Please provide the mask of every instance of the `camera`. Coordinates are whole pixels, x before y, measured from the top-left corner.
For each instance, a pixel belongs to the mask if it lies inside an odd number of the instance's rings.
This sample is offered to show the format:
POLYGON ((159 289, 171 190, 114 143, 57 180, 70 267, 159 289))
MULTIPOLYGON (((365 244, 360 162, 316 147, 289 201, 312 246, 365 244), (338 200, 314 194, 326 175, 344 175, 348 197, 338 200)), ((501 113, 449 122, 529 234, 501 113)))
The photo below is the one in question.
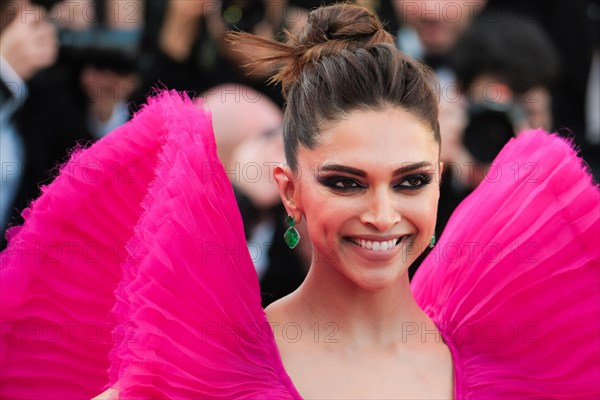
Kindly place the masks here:
POLYGON ((76 31, 62 28, 59 32, 59 38, 61 45, 61 55, 76 64, 92 66, 98 69, 108 69, 117 73, 126 74, 136 71, 139 48, 140 32, 136 31, 121 31, 102 28, 94 28, 86 31, 76 31))
POLYGON ((515 127, 519 121, 523 120, 525 116, 524 111, 519 105, 513 102, 507 103, 503 103, 488 101, 470 103, 468 110, 468 124, 464 131, 463 142, 466 148, 477 161, 485 163, 491 162, 510 139, 515 136, 515 127))
MULTIPOLYGON (((139 45, 141 34, 140 30, 115 30, 103 26, 102 21, 105 13, 102 8, 105 2, 99 1, 92 4, 99 21, 94 21, 90 28, 83 30, 74 30, 66 28, 60 28, 58 34, 60 46, 60 58, 75 65, 86 66, 92 66, 98 69, 108 69, 117 73, 127 74, 136 71, 139 45)), ((62 0, 31 0, 36 4, 43 7, 49 11, 56 5, 62 2, 62 0)))

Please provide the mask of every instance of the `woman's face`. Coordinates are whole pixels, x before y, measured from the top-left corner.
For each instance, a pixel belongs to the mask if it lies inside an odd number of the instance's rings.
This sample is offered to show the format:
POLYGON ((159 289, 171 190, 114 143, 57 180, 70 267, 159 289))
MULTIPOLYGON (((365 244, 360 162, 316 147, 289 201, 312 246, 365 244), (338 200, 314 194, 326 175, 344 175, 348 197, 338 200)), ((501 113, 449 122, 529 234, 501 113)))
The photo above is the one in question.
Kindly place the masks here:
POLYGON ((397 281, 429 243, 434 232, 439 194, 439 146, 434 140, 432 131, 414 116, 400 108, 389 108, 379 111, 354 111, 345 119, 325 127, 318 139, 318 144, 313 150, 301 147, 298 152, 298 175, 295 179, 293 194, 296 211, 301 213, 305 219, 314 249, 312 268, 335 268, 340 274, 364 289, 383 288, 397 281))

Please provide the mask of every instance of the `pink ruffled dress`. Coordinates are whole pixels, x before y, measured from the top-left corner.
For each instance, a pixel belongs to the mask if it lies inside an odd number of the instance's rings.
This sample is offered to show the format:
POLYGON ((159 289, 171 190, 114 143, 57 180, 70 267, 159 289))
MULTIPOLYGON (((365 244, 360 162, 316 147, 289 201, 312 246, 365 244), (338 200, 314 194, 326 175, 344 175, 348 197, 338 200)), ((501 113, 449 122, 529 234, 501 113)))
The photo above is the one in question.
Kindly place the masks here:
MULTIPOLYGON (((1 307, 0 392, 1 399, 80 399, 96 396, 110 385, 119 389, 121 398, 300 399, 285 370, 260 301, 258 280, 245 243, 242 223, 230 185, 217 156, 209 113, 196 106, 186 95, 167 91, 150 100, 134 119, 85 150, 76 151, 57 178, 25 212, 25 224, 8 231, 9 245, 1 255, 0 303, 1 307)), ((455 371, 455 399, 575 398, 579 399, 600 397, 600 194, 569 144, 556 136, 532 130, 511 141, 499 155, 483 184, 457 209, 441 239, 413 280, 413 290, 418 302, 439 327, 452 352, 455 371)))

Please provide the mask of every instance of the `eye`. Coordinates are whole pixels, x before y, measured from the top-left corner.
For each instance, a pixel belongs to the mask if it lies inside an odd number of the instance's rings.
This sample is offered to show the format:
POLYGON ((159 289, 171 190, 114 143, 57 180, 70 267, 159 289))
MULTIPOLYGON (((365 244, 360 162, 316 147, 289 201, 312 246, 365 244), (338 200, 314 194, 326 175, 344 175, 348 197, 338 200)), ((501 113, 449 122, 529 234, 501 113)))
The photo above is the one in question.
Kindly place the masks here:
POLYGON ((342 178, 337 180, 334 184, 335 187, 347 189, 348 188, 352 188, 359 187, 359 185, 353 180, 345 178, 342 178))
POLYGON ((359 189, 364 187, 360 183, 355 180, 351 178, 338 176, 334 176, 332 177, 327 177, 319 178, 320 183, 330 188, 337 190, 346 191, 359 189))
POLYGON ((432 175, 426 174, 417 174, 413 175, 405 176, 398 186, 399 187, 407 189, 417 189, 430 183, 433 179, 432 175))

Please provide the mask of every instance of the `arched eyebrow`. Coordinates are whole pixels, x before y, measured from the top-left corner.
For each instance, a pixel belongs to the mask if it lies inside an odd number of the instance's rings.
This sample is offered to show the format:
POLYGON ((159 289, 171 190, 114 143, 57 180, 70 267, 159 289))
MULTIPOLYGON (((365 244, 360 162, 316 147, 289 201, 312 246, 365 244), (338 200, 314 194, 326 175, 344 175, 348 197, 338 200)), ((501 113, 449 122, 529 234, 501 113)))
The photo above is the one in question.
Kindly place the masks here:
MULTIPOLYGON (((329 163, 319 168, 319 172, 342 172, 350 174, 361 177, 365 177, 368 175, 365 171, 355 168, 334 163, 329 163)), ((404 174, 411 171, 433 167, 432 163, 424 161, 420 161, 422 162, 411 163, 403 166, 397 169, 393 172, 393 176, 404 174)))

